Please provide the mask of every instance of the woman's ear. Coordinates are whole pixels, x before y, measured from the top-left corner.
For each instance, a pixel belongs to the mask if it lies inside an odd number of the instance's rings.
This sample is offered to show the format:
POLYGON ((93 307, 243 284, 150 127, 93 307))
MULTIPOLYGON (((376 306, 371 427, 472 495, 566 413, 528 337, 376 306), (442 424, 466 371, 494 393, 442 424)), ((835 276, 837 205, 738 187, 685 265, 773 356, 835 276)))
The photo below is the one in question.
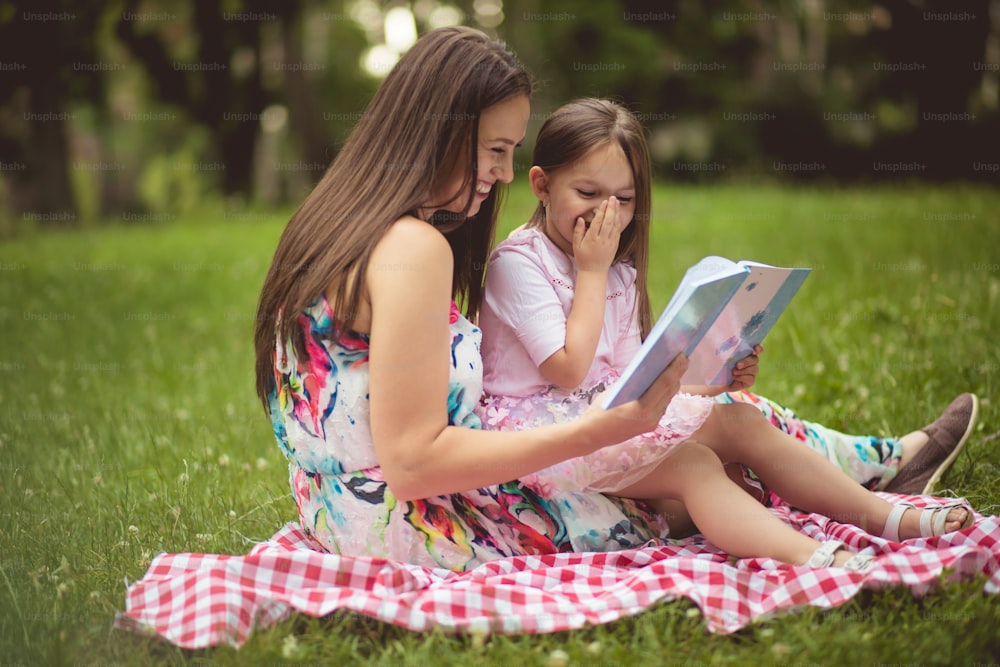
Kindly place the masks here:
POLYGON ((529 171, 529 181, 533 192, 537 199, 542 202, 547 202, 549 197, 549 183, 548 178, 543 169, 538 166, 532 166, 529 171))

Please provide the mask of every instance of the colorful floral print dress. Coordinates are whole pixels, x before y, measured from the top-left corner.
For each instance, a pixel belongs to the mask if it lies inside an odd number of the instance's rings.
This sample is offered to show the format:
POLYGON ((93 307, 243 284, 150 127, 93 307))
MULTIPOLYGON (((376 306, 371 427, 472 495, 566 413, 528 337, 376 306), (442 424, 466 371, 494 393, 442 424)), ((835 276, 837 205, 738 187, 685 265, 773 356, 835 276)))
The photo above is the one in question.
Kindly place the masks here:
MULTIPOLYGON (((276 390, 270 395, 270 410, 277 443, 289 462, 290 483, 303 528, 328 552, 357 556, 371 556, 460 571, 500 557, 575 551, 608 551, 636 547, 669 537, 667 524, 646 503, 589 492, 563 493, 546 498, 517 480, 461 493, 399 502, 385 484, 372 442, 368 392, 368 337, 349 333, 332 343, 328 338, 335 317, 326 299, 320 298, 300 316, 309 360, 298 360, 290 340, 277 343, 275 354, 276 390)), ((452 306, 450 386, 448 412, 451 425, 477 429, 482 425, 474 411, 482 390, 481 332, 452 306)))

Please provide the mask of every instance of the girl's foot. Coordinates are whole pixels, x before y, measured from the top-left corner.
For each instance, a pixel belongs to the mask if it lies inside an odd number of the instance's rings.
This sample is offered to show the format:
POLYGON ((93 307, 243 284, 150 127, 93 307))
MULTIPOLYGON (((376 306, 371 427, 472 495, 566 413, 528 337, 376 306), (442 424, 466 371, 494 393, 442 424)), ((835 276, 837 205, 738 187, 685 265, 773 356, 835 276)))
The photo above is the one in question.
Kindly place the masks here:
POLYGON ((838 540, 829 540, 822 543, 811 555, 804 565, 815 568, 828 567, 838 567, 862 573, 868 572, 874 565, 874 556, 843 551, 844 543, 838 540))
POLYGON ((919 537, 930 537, 942 535, 969 527, 974 521, 974 515, 970 509, 958 503, 920 509, 906 502, 892 507, 882 532, 883 537, 894 542, 919 537))
POLYGON ((899 472, 889 483, 884 490, 888 492, 912 495, 924 495, 932 493, 936 484, 952 464, 966 443, 975 425, 978 413, 978 399, 974 394, 965 393, 955 398, 939 418, 919 431, 909 434, 902 439, 904 451, 899 472))

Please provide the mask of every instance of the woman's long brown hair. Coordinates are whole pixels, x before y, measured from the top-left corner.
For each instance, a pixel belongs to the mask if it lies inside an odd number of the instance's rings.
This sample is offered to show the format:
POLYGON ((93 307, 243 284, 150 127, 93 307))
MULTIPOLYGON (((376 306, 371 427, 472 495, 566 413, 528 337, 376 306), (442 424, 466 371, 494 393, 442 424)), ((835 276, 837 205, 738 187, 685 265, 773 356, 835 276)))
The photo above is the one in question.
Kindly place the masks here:
MULTIPOLYGON (((635 191, 635 206, 633 220, 622 233, 614 262, 627 261, 636 269, 636 304, 641 336, 644 340, 653 324, 647 285, 649 234, 651 203, 651 161, 644 131, 640 123, 627 109, 612 101, 594 98, 582 98, 562 106, 550 115, 542 125, 535 143, 532 164, 550 173, 584 158, 591 150, 611 142, 621 147, 632 169, 635 191)), ((545 208, 539 203, 529 221, 529 226, 540 227, 545 223, 545 208)))
MULTIPOLYGON (((443 192, 457 173, 464 178, 460 196, 466 196, 465 211, 471 207, 475 190, 479 117, 485 108, 519 95, 531 95, 531 78, 505 45, 474 29, 459 26, 433 30, 417 41, 388 74, 327 172, 291 218, 280 239, 262 288, 255 321, 256 388, 266 410, 270 410, 268 398, 275 386, 273 361, 276 341, 291 336, 300 360, 308 357, 296 318, 338 279, 336 293, 332 295, 340 322, 352 321, 358 311, 365 273, 373 249, 395 220, 436 203, 426 201, 431 194, 443 192)), ((446 234, 454 255, 453 296, 465 302, 468 315, 477 312, 481 301, 484 272, 495 231, 498 204, 503 191, 499 181, 474 217, 439 213, 430 220, 446 234)))

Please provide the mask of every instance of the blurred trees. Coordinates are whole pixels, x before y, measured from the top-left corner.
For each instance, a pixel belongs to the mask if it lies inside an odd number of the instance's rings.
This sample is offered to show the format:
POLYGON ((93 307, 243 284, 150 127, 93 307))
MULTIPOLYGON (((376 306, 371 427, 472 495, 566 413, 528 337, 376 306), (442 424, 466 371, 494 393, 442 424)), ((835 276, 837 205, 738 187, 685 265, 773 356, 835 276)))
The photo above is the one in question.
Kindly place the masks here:
POLYGON ((791 2, 756 0, 622 0, 614 10, 607 3, 577 3, 570 1, 504 0, 504 7, 516 8, 515 16, 540 17, 520 24, 508 37, 542 77, 556 102, 583 93, 618 97, 639 113, 653 134, 653 147, 660 169, 676 179, 742 175, 749 177, 832 177, 854 180, 906 177, 998 181, 994 164, 1000 161, 1000 117, 998 113, 998 71, 1000 67, 1000 3, 995 0, 948 1, 888 0, 881 2, 810 0, 791 2))
MULTIPOLYGON (((219 185, 224 195, 250 195, 251 169, 260 118, 265 106, 276 97, 264 90, 260 68, 262 33, 261 26, 265 20, 294 21, 298 11, 298 2, 283 3, 275 0, 250 0, 224 14, 222 0, 199 0, 186 6, 189 29, 179 36, 171 21, 159 21, 159 30, 144 30, 140 28, 142 21, 133 19, 151 8, 138 0, 125 0, 121 16, 116 18, 115 34, 156 83, 151 92, 158 100, 179 107, 189 121, 203 126, 214 140, 216 152, 223 166, 219 185), (229 20, 227 13, 247 16, 249 20, 229 20), (192 61, 178 60, 183 50, 191 54, 192 61)), ((162 7, 177 9, 178 3, 168 3, 162 7)))
POLYGON ((320 177, 380 80, 415 36, 439 25, 459 23, 477 26, 507 40, 540 82, 528 135, 528 146, 547 112, 581 94, 614 97, 629 105, 648 128, 660 173, 674 179, 743 178, 814 178, 869 181, 896 178, 997 181, 1000 168, 1000 0, 800 0, 606 0, 583 3, 567 0, 94 0, 18 1, 0 7, 0 202, 15 218, 74 221, 80 215, 156 221, 220 196, 232 210, 247 203, 271 205, 295 201, 320 177))
MULTIPOLYGON (((74 68, 73 64, 96 62, 94 37, 102 2, 58 0, 47 4, 45 12, 37 11, 40 20, 21 20, 21 7, 8 5, 0 9, 0 162, 5 183, 7 205, 18 214, 28 213, 54 220, 73 221, 78 214, 69 176, 70 148, 67 128, 76 115, 69 109, 72 102, 101 109, 104 103, 104 79, 95 68, 74 68), (74 17, 74 21, 54 19, 74 17)), ((28 15, 33 17, 37 10, 29 10, 28 15)))

